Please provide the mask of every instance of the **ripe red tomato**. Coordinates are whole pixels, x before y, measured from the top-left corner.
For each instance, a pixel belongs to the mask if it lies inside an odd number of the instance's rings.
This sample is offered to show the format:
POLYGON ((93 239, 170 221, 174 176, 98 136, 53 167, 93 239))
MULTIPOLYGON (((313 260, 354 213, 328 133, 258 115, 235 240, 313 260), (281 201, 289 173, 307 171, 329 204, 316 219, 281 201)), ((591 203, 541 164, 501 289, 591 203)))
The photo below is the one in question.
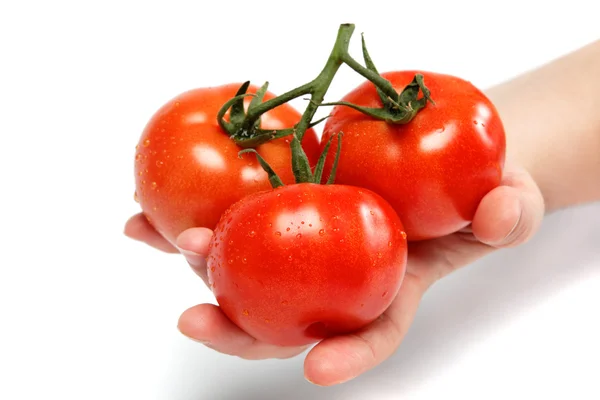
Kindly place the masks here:
MULTIPOLYGON (((469 82, 453 76, 428 72, 418 72, 424 75, 424 83, 430 90, 435 104, 428 104, 406 125, 393 124, 372 118, 346 106, 335 106, 324 128, 322 143, 340 131, 344 133, 343 146, 337 173, 336 183, 353 185, 367 188, 379 194, 391 204, 402 220, 410 241, 440 237, 462 229, 470 223, 478 205, 485 194, 500 184, 505 158, 505 132, 497 111, 489 99, 469 82)), ((372 82, 365 82, 346 95, 344 101, 367 107, 381 107, 382 103, 372 82)), ((399 93, 410 82, 417 71, 401 71, 382 74, 399 93)), ((325 171, 330 171, 333 157, 329 154, 325 171)))
POLYGON ((208 274, 214 294, 223 312, 242 329, 259 340, 279 345, 301 345, 310 343, 331 335, 353 331, 371 322, 383 313, 397 294, 405 273, 407 254, 406 238, 401 221, 389 204, 376 194, 364 189, 341 185, 323 185, 301 183, 251 195, 233 205, 222 217, 213 235, 208 258, 208 274))
MULTIPOLYGON (((245 154, 241 160, 237 154, 241 150, 218 125, 217 114, 222 105, 235 95, 241 84, 230 84, 223 86, 197 89, 186 92, 172 99, 164 105, 152 116, 140 138, 135 159, 136 196, 144 213, 156 230, 172 243, 183 230, 193 227, 207 227, 213 229, 222 213, 233 203, 248 194, 271 188, 267 175, 253 156, 245 154)), ((287 138, 282 138, 258 146, 257 150, 270 164, 285 183, 295 183, 291 165, 291 155, 287 138)), ((276 129, 289 128, 299 122, 301 115, 287 103, 264 114, 261 119, 263 129, 276 129)), ((319 152, 318 138, 313 129, 306 131, 303 141, 303 147, 312 165, 317 162, 319 152)), ((263 100, 274 98, 273 94, 267 92, 263 100)), ((257 87, 250 87, 247 93, 256 93, 257 87)))

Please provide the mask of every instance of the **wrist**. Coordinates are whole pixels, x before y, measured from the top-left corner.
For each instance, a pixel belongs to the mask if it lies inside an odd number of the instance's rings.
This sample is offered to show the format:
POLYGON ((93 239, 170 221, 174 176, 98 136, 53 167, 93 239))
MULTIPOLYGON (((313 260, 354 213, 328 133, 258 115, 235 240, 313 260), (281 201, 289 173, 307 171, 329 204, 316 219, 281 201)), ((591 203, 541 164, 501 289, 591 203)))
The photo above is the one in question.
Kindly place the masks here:
POLYGON ((504 124, 507 140, 507 160, 517 162, 530 173, 543 194, 548 212, 588 202, 600 200, 600 98, 600 81, 597 77, 597 72, 600 68, 600 40, 559 59, 488 90, 487 94, 496 106, 504 124))

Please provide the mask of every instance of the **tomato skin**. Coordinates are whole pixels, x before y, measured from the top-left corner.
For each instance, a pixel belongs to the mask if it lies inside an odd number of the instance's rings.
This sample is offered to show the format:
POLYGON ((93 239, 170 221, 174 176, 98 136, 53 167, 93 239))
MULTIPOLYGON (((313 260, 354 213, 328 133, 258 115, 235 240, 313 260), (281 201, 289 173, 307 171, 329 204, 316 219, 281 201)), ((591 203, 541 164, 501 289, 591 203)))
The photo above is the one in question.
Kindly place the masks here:
MULTIPOLYGON (((478 205, 485 195, 500 184, 505 160, 505 132, 497 111, 489 99, 469 82, 449 75, 418 71, 396 71, 382 74, 399 92, 411 81, 416 73, 422 73, 435 104, 428 103, 407 125, 395 125, 374 119, 348 107, 335 106, 324 128, 322 144, 332 135, 343 132, 342 151, 335 182, 368 188, 385 198, 394 208, 402 220, 410 241, 428 239, 447 235, 466 227, 471 221, 478 205)), ((372 82, 365 82, 347 94, 342 100, 367 107, 381 107, 381 101, 372 82)), ((334 138, 323 175, 327 177, 332 163, 336 140, 334 138)))
MULTIPOLYGON (((251 193, 271 189, 267 175, 260 166, 253 155, 244 154, 242 159, 237 158, 240 149, 218 125, 216 116, 222 105, 235 95, 241 84, 229 84, 224 86, 194 89, 181 94, 170 100, 155 113, 147 124, 138 143, 135 162, 136 196, 144 213, 156 230, 172 243, 183 230, 193 227, 205 227, 213 229, 223 211, 234 202, 251 193)), ((271 165, 285 183, 294 183, 288 139, 282 138, 258 146, 257 150, 271 165)), ((289 105, 285 104, 264 114, 261 119, 262 129, 278 129, 291 127, 300 120, 301 115, 289 105)), ((316 133, 311 129, 304 135, 303 146, 312 165, 317 162, 319 152, 319 142, 316 133)), ((258 88, 251 86, 247 93, 255 93, 258 88)), ((266 93, 264 101, 274 97, 272 93, 266 93)))
POLYGON ((389 204, 376 194, 364 189, 340 185, 321 185, 302 183, 251 195, 233 205, 222 217, 214 233, 208 256, 208 274, 212 289, 223 312, 241 328, 259 340, 283 346, 309 344, 331 335, 353 331, 371 322, 384 312, 398 292, 406 270, 407 244, 401 221, 389 204))

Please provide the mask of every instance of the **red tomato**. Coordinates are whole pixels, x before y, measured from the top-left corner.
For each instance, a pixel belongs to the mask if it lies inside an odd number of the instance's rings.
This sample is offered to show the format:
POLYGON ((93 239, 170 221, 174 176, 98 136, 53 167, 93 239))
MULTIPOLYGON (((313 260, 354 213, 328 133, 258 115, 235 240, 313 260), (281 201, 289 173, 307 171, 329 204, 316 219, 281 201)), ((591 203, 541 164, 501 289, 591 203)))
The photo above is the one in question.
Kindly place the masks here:
MULTIPOLYGON (((471 221, 478 205, 485 194, 500 184, 505 158, 505 132, 497 111, 489 99, 469 82, 452 76, 420 71, 424 76, 424 83, 430 90, 435 104, 428 104, 406 125, 391 124, 372 118, 346 106, 335 106, 324 128, 322 142, 341 131, 344 135, 336 182, 368 188, 385 198, 394 208, 402 220, 410 241, 444 236, 466 227, 471 221)), ((381 107, 382 103, 373 84, 366 82, 347 94, 342 100, 366 107, 381 107)), ((402 71, 382 74, 399 93, 410 82, 417 71, 402 71)), ((333 156, 329 154, 324 176, 328 176, 333 156)), ((337 147, 332 143, 331 151, 337 147)))
MULTIPOLYGON (((235 95, 241 84, 230 84, 223 86, 191 90, 172 99, 158 110, 151 118, 141 136, 135 158, 136 197, 144 213, 156 230, 172 243, 183 230, 193 227, 207 227, 213 229, 222 213, 233 203, 248 194, 271 188, 267 175, 257 162, 255 156, 246 154, 240 160, 237 153, 241 150, 219 126, 216 117, 219 110, 224 103, 235 95)), ((291 165, 291 155, 287 138, 282 138, 258 146, 257 150, 270 164, 285 183, 295 183, 291 165)), ((291 127, 300 121, 301 115, 289 105, 285 104, 264 114, 261 119, 263 129, 277 129, 291 127)), ((303 146, 312 165, 317 162, 319 152, 318 137, 312 128, 304 135, 303 146)), ((266 93, 264 101, 274 97, 272 93, 266 93)), ((251 86, 247 93, 255 93, 257 88, 251 86)))
POLYGON ((222 217, 214 233, 208 256, 208 274, 214 294, 223 312, 242 329, 259 340, 279 345, 304 345, 335 334, 350 332, 371 322, 383 313, 397 294, 405 273, 407 254, 406 238, 401 221, 389 204, 376 194, 364 189, 340 185, 322 185, 303 183, 283 187, 249 196, 233 205, 222 217))

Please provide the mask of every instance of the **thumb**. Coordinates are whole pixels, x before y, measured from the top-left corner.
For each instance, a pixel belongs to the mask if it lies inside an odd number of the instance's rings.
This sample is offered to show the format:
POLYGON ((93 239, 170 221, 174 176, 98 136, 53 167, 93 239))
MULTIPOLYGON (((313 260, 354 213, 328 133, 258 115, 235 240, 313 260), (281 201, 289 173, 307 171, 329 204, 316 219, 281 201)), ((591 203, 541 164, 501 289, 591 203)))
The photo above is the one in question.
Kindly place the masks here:
POLYGON ((543 219, 545 211, 543 197, 537 185, 529 173, 523 169, 512 166, 506 170, 502 185, 489 192, 482 200, 477 210, 472 223, 473 234, 481 242, 497 248, 515 247, 526 242, 537 232, 543 219))

